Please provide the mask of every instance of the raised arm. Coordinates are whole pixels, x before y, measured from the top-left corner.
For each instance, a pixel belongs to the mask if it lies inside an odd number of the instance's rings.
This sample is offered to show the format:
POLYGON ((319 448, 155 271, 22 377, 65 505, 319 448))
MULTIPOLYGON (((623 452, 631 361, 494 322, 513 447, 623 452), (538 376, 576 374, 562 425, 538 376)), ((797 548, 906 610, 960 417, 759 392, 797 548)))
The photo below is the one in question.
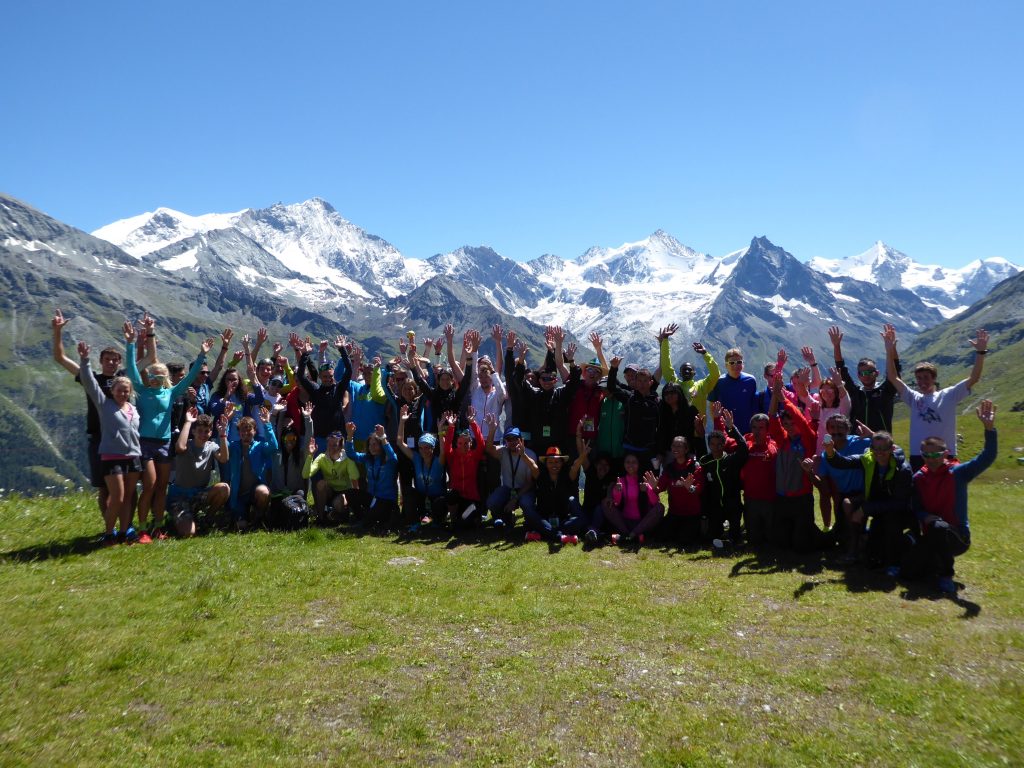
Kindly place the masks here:
POLYGON ((66 356, 63 345, 62 335, 62 331, 64 327, 69 321, 64 318, 60 309, 58 307, 51 322, 53 336, 52 341, 52 354, 54 360, 72 375, 75 376, 79 374, 80 368, 78 363, 66 356))
POLYGON ((495 324, 492 328, 492 338, 495 344, 496 354, 494 361, 495 372, 498 377, 502 377, 504 369, 504 358, 503 329, 499 324, 495 324))
POLYGON ((967 386, 970 390, 981 379, 985 356, 988 351, 989 333, 984 329, 978 329, 975 340, 974 338, 968 341, 975 350, 975 356, 974 365, 967 381, 967 386))
POLYGON ((902 397, 908 389, 906 385, 900 378, 896 368, 896 350, 897 338, 895 326, 891 324, 885 324, 881 335, 885 347, 886 355, 886 372, 887 380, 894 386, 902 397))
POLYGON ((609 366, 603 351, 603 341, 600 335, 596 332, 590 332, 589 339, 595 351, 595 355, 600 363, 602 371, 602 375, 607 375, 609 368, 609 366))
POLYGON ((410 417, 410 414, 408 405, 402 405, 399 414, 399 423, 396 437, 399 450, 411 461, 413 458, 413 451, 406 445, 405 434, 406 423, 410 417))
POLYGON ((225 328, 222 332, 220 336, 222 343, 214 366, 210 371, 208 378, 208 382, 216 382, 223 369, 225 360, 230 347, 230 343, 233 336, 233 332, 231 328, 225 328))

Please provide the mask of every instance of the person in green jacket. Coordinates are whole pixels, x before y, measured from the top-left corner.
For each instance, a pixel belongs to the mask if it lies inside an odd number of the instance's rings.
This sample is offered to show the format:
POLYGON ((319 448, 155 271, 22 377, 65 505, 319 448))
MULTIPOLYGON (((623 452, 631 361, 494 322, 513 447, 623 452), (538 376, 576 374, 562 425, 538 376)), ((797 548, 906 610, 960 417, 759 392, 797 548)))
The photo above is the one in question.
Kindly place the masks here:
POLYGON ((658 336, 660 348, 660 362, 662 377, 666 383, 677 383, 683 388, 689 401, 701 414, 705 414, 708 395, 714 388, 720 376, 720 368, 714 358, 700 342, 693 342, 693 350, 703 357, 708 370, 707 377, 694 381, 695 369, 691 362, 685 361, 679 367, 678 377, 672 365, 668 340, 678 329, 677 324, 670 324, 659 332, 658 336))

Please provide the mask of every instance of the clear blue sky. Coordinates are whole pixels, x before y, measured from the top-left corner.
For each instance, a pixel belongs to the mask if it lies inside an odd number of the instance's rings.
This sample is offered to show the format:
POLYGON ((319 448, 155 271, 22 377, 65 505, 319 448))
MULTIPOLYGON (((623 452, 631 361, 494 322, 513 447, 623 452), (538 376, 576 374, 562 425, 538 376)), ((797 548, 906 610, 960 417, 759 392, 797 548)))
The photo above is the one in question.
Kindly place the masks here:
POLYGON ((591 245, 615 246, 662 228, 694 248, 720 256, 763 234, 800 258, 852 256, 880 238, 922 262, 960 265, 976 257, 1001 256, 1022 264, 1024 105, 1024 2, 556 2, 401 2, 9 3, 4 13, 4 85, 0 103, 0 189, 86 231, 162 205, 196 215, 323 197, 353 222, 392 242, 407 256, 424 257, 466 244, 488 244, 506 256, 526 260, 548 251, 572 259, 591 245))

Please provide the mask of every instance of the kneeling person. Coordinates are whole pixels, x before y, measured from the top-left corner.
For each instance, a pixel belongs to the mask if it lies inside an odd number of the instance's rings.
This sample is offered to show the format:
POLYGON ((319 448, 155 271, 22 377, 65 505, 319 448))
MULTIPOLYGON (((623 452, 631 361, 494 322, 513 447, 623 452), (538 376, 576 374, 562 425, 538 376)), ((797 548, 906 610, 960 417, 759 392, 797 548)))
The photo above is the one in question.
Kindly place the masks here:
POLYGON ((328 434, 326 451, 318 456, 316 438, 311 436, 307 448, 307 454, 302 473, 303 478, 307 480, 319 471, 321 476, 314 490, 314 508, 317 519, 329 523, 337 523, 348 519, 351 506, 348 496, 359 489, 360 474, 358 465, 343 451, 344 437, 340 430, 328 434))
POLYGON ((197 532, 196 519, 202 515, 211 514, 223 508, 230 495, 229 485, 222 481, 210 487, 212 469, 218 464, 226 464, 229 459, 229 449, 227 441, 227 417, 222 417, 219 427, 219 442, 211 440, 213 429, 213 420, 209 415, 201 414, 194 405, 185 413, 184 422, 175 442, 175 481, 169 487, 167 500, 178 535, 184 537, 194 536, 197 532))

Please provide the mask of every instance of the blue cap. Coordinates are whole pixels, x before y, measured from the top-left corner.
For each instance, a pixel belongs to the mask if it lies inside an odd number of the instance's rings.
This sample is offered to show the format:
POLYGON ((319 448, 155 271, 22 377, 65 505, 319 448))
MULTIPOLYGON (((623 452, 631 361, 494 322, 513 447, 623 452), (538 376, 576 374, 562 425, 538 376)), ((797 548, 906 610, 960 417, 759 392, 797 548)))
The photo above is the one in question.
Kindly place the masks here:
POLYGON ((437 443, 437 439, 433 434, 429 433, 425 433, 421 435, 418 441, 418 445, 427 445, 433 447, 435 447, 437 443))
POLYGON ((519 428, 515 427, 511 427, 504 432, 503 439, 507 439, 512 437, 521 438, 521 433, 519 428))

